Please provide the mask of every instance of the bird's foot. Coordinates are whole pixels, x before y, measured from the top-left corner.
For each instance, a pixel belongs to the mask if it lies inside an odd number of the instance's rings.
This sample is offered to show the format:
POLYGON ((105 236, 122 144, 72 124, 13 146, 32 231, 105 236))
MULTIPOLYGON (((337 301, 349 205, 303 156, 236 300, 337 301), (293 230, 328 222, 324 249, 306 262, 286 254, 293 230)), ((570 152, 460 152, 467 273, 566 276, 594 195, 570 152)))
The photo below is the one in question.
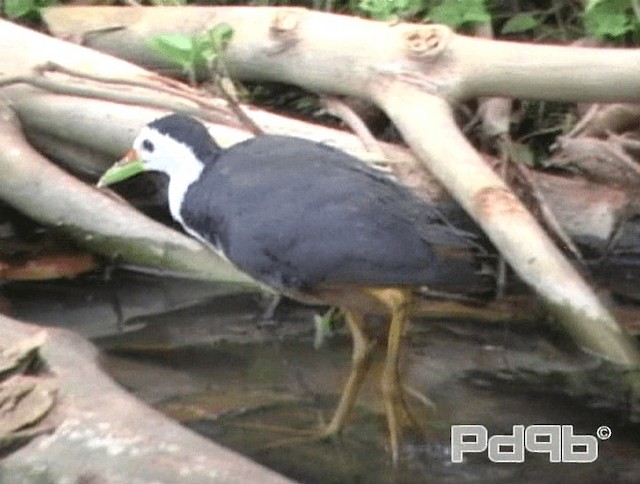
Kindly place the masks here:
POLYGON ((389 444, 393 467, 396 467, 399 461, 399 448, 402 432, 402 426, 409 425, 418 428, 417 421, 413 416, 408 407, 402 387, 398 379, 383 378, 382 383, 382 396, 389 434, 389 444))
POLYGON ((296 445, 303 444, 312 444, 318 442, 330 440, 338 437, 341 429, 335 429, 328 426, 322 429, 309 429, 305 430, 297 429, 286 429, 284 433, 295 434, 285 438, 275 440, 265 445, 265 449, 271 449, 296 445))
POLYGON ((423 393, 416 389, 405 384, 402 387, 406 395, 411 396, 415 400, 424 406, 427 411, 431 413, 437 411, 437 405, 429 398, 423 393))
POLYGON ((389 448, 393 465, 397 466, 399 461, 400 445, 403 429, 410 428, 414 431, 426 437, 424 433, 425 427, 424 423, 425 417, 435 412, 436 406, 427 396, 415 389, 405 384, 398 378, 383 378, 381 387, 382 391, 382 396, 389 434, 389 448), (418 402, 424 410, 414 405, 412 410, 407 402, 409 397, 418 402))

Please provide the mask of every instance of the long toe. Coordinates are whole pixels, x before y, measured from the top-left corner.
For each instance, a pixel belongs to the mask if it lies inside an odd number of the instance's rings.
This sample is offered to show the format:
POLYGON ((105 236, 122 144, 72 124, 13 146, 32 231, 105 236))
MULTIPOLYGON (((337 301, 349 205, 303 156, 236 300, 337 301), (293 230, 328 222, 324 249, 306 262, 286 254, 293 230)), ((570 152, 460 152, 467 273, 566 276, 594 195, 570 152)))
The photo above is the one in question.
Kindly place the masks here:
POLYGON ((417 422, 409 410, 405 397, 401 382, 397 376, 387 375, 383 375, 381 383, 382 396, 389 434, 389 444, 393 465, 396 466, 399 460, 399 448, 401 440, 403 426, 407 425, 411 425, 417 428, 417 422))

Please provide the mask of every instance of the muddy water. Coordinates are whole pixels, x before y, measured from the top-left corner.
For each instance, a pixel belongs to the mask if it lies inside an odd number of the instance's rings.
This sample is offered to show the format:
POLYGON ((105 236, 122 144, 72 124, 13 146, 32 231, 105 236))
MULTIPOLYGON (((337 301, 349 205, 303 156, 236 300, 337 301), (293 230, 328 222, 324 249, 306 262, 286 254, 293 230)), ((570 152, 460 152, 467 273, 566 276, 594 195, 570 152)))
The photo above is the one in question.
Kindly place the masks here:
MULTIPOLYGON (((350 363, 350 339, 340 330, 315 350, 313 316, 321 310, 283 302, 276 311, 274 323, 260 319, 265 304, 259 295, 224 286, 156 278, 122 272, 107 281, 99 277, 53 283, 9 284, 2 290, 15 317, 65 326, 90 336, 105 350, 104 365, 114 377, 133 393, 189 427, 292 478, 308 483, 353 482, 640 482, 640 438, 637 402, 604 376, 609 371, 593 359, 577 351, 548 325, 415 319, 407 336, 403 365, 406 380, 415 393, 427 395, 436 408, 426 405, 418 398, 408 398, 419 428, 407 428, 403 441, 400 468, 392 470, 386 449, 386 432, 377 383, 383 352, 379 352, 354 414, 341 438, 323 442, 310 440, 308 429, 318 429, 330 419, 350 363), (575 435, 595 435, 598 427, 609 426, 612 435, 606 440, 598 440, 598 459, 590 464, 550 463, 547 454, 525 453, 524 463, 492 463, 485 453, 467 455, 462 464, 451 463, 451 425, 476 424, 487 426, 489 435, 512 433, 513 425, 573 425, 575 435)), ((371 329, 384 339, 383 325, 373 324, 371 329)))

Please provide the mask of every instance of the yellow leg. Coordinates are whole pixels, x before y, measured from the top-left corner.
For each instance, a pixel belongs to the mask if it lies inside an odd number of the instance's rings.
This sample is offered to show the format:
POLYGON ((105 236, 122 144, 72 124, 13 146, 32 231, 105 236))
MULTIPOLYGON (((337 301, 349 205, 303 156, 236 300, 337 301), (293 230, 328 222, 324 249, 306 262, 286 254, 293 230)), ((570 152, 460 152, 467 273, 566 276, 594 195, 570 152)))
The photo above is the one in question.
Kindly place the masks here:
POLYGON ((368 339, 365 332, 363 318, 359 315, 352 311, 346 311, 346 321, 350 331, 353 340, 352 361, 352 365, 349 377, 342 393, 341 398, 330 423, 323 432, 323 436, 332 436, 337 434, 342 430, 354 404, 363 381, 370 367, 374 344, 368 339))
POLYGON ((381 387, 384 407, 387 420, 390 438, 390 449, 394 466, 399 462, 399 444, 401 436, 402 418, 415 422, 410 413, 403 394, 403 390, 398 369, 402 340, 411 307, 412 295, 410 289, 400 288, 386 288, 384 289, 371 289, 371 293, 391 311, 391 320, 389 330, 387 352, 381 380, 381 387))
MULTIPOLYGON (((398 369, 403 336, 412 307, 412 292, 409 288, 395 287, 376 288, 370 287, 361 290, 388 310, 391 315, 386 356, 381 379, 381 386, 383 401, 390 437, 390 450, 394 467, 398 464, 402 424, 408 421, 417 427, 416 420, 412 417, 405 399, 404 390, 398 369)), ((350 373, 342 393, 339 403, 329 424, 320 434, 316 434, 311 440, 322 439, 338 434, 343 428, 353 408, 359 391, 370 367, 373 353, 374 345, 366 335, 363 318, 359 311, 345 310, 347 324, 353 340, 352 365, 350 373)), ((269 447, 285 445, 310 439, 301 438, 282 441, 269 447)), ((430 403, 422 395, 419 400, 430 403)))

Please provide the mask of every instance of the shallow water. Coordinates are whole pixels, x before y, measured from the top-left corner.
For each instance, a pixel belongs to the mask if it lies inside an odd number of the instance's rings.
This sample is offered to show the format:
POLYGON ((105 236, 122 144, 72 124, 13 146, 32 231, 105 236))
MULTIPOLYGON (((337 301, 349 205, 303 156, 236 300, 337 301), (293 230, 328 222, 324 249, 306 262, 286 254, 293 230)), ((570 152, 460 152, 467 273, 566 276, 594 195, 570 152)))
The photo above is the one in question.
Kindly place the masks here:
POLYGON ((407 336, 402 370, 411 388, 428 396, 436 405, 435 410, 410 397, 411 407, 420 428, 405 431, 400 468, 392 470, 386 448, 386 426, 378 396, 377 375, 384 352, 378 351, 372 373, 359 399, 355 414, 340 438, 324 442, 309 442, 306 432, 329 420, 350 364, 350 340, 343 331, 325 341, 322 347, 314 350, 313 315, 321 310, 284 302, 276 312, 274 325, 260 320, 264 304, 258 294, 240 293, 232 287, 143 276, 122 272, 108 281, 97 277, 53 283, 8 284, 2 291, 16 317, 48 324, 63 325, 90 336, 105 350, 104 365, 116 380, 144 400, 193 429, 301 482, 640 482, 640 436, 632 402, 609 391, 598 392, 598 383, 585 380, 585 375, 602 374, 596 361, 578 352, 548 326, 415 319, 407 336), (549 463, 546 454, 525 453, 525 463, 498 464, 490 462, 485 453, 469 456, 462 464, 451 463, 450 427, 455 424, 482 424, 489 428, 489 435, 511 433, 513 425, 549 424, 574 426, 574 434, 593 434, 604 424, 613 430, 609 440, 598 440, 599 458, 590 464, 549 463))

